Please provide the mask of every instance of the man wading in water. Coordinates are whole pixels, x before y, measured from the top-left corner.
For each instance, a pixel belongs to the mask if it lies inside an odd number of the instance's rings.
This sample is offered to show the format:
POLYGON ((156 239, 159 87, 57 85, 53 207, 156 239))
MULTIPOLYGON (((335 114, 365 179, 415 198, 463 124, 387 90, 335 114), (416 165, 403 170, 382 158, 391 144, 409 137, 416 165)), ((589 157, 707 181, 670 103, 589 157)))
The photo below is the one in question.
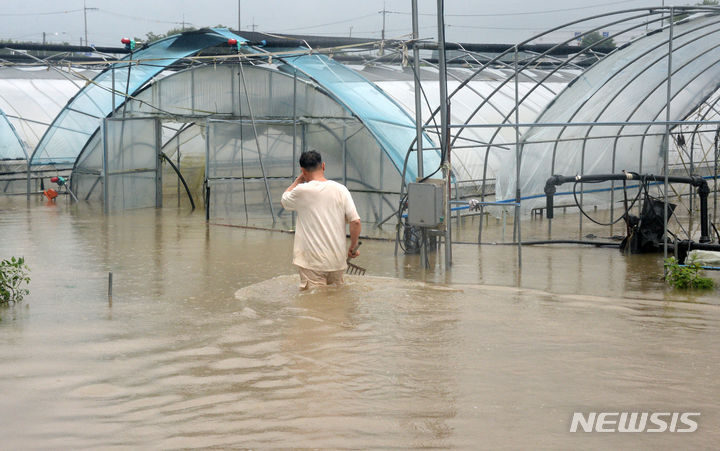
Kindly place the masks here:
POLYGON ((305 289, 315 286, 343 283, 343 274, 347 267, 346 259, 358 257, 358 240, 361 230, 361 221, 349 191, 345 186, 334 181, 326 179, 324 175, 325 165, 317 151, 312 150, 301 154, 299 161, 301 173, 282 195, 281 203, 285 209, 297 212, 298 217, 295 234, 293 253, 293 264, 298 267, 300 278, 300 289, 305 289), (350 247, 346 250, 346 223, 350 223, 350 247))

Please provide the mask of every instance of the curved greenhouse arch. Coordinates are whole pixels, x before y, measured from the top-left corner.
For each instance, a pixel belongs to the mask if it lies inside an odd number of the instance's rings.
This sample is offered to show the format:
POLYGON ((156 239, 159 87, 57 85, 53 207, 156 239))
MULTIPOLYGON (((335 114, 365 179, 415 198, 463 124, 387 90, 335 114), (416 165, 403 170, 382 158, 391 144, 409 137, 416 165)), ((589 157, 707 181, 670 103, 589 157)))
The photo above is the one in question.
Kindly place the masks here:
MULTIPOLYGON (((536 121, 541 124, 523 133, 522 162, 520 169, 521 191, 525 197, 541 196, 546 179, 555 173, 566 175, 616 172, 621 170, 662 173, 665 148, 665 118, 669 101, 671 121, 684 120, 717 90, 720 69, 720 20, 717 14, 702 14, 673 25, 672 48, 672 62, 669 69, 670 29, 669 25, 636 40, 593 65, 564 90, 536 121), (542 123, 567 124, 561 127, 543 127, 542 123), (671 78, 670 86, 671 92, 667 92, 668 74, 671 78), (582 125, 572 126, 573 121, 582 125)), ((498 195, 506 199, 514 197, 515 163, 508 161, 511 171, 506 171, 498 195)), ((591 197, 602 204, 608 202, 605 193, 591 197)), ((530 201, 527 208, 540 201, 530 201)))
MULTIPOLYGON (((359 196, 370 196, 369 191, 396 191, 400 177, 394 163, 361 121, 314 82, 303 77, 294 75, 282 66, 261 65, 257 66, 245 65, 240 72, 238 63, 196 66, 159 79, 134 96, 111 117, 121 118, 124 113, 127 118, 153 117, 175 123, 196 123, 191 128, 201 128, 200 136, 206 133, 206 120, 234 121, 247 158, 250 151, 258 153, 256 143, 260 143, 262 153, 269 171, 266 175, 271 178, 286 178, 291 176, 295 162, 292 157, 293 139, 295 152, 311 147, 320 149, 328 165, 328 177, 346 182, 351 191, 360 192, 359 196), (255 140, 254 131, 259 134, 259 141, 255 140), (286 169, 277 169, 278 164, 286 169)), ((78 157, 73 169, 72 185, 80 199, 99 198, 98 188, 102 174, 102 134, 98 129, 78 157)), ((382 211, 377 205, 392 203, 381 194, 374 194, 378 199, 368 203, 367 211, 372 211, 373 220, 377 220, 382 211)), ((204 154, 205 139, 197 140, 195 154, 204 154)), ((161 142, 163 147, 173 146, 174 134, 161 142)), ((271 199, 279 201, 280 196, 273 194, 271 199)), ((260 173, 250 173, 254 177, 264 176, 260 173)), ((197 133, 186 129, 188 136, 197 133)))
MULTIPOLYGON (((513 200, 516 195, 516 157, 522 159, 519 189, 525 210, 534 206, 534 197, 542 197, 544 181, 554 173, 609 172, 626 168, 630 170, 657 168, 657 162, 664 152, 648 151, 662 148, 665 102, 671 102, 672 120, 683 121, 716 92, 718 74, 718 16, 720 8, 713 6, 645 7, 610 12, 580 19, 552 28, 515 45, 499 49, 497 54, 487 56, 467 51, 460 44, 451 48, 478 64, 459 84, 448 77, 449 102, 459 108, 451 108, 452 124, 450 140, 453 145, 453 171, 461 182, 466 178, 480 180, 483 185, 479 193, 483 198, 491 190, 492 176, 497 175, 496 200, 513 200), (673 93, 665 97, 663 87, 666 82, 670 25, 674 27, 671 80, 673 93), (537 92, 553 92, 554 88, 544 90, 555 76, 565 79, 559 94, 543 105, 537 92), (465 104, 472 81, 488 80, 489 91, 473 92, 477 100, 469 111, 465 104), (606 102, 610 103, 624 97, 630 106, 621 114, 611 106, 607 113, 598 112, 606 102), (601 167, 590 161, 572 166, 571 162, 581 154, 607 165, 601 167), (641 55, 649 55, 656 61, 641 67, 631 61, 641 55), (542 148, 548 162, 533 170, 533 160, 542 148), (581 37, 602 33, 601 38, 588 45, 580 45, 581 37), (604 124, 592 124, 612 121, 627 122, 625 126, 608 131, 604 124), (591 158, 593 148, 600 144, 613 152, 591 158), (639 79, 617 92, 607 92, 607 86, 618 90, 629 78, 639 79), (550 63, 551 69, 534 73, 535 68, 550 63), (619 162, 610 164, 622 158, 634 160, 634 165, 619 162), (479 159, 484 162, 470 166, 466 161, 479 159), (542 39, 558 44, 537 45, 542 39), (646 78, 641 72, 654 73, 652 79, 646 78), (609 45, 613 39, 620 41, 618 46, 609 45), (642 127, 632 126, 632 122, 643 122, 642 127), (591 124, 584 128, 571 122, 591 124), (463 158, 454 158, 462 152, 469 156, 463 158), (560 32, 569 38, 557 39, 560 32), (574 31, 578 29, 585 31, 578 36, 574 31), (616 70, 625 65, 628 71, 616 70), (628 108, 636 113, 626 115, 628 108)), ((429 115, 424 116, 424 125, 429 128, 438 113, 437 102, 429 115)))

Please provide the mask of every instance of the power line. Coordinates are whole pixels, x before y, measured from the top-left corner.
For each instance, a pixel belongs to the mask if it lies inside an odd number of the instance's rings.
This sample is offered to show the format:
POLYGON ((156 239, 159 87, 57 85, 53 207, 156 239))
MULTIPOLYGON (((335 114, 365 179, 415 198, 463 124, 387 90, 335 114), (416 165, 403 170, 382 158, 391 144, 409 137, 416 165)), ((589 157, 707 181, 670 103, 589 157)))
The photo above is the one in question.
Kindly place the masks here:
POLYGON ((180 21, 169 21, 153 19, 146 17, 142 17, 134 16, 118 13, 100 8, 98 11, 105 14, 141 21, 158 23, 167 24, 180 25, 185 24, 194 25, 186 21, 178 22, 180 21))
POLYGON ((7 16, 5 17, 14 16, 32 16, 55 15, 66 14, 84 11, 84 7, 80 9, 69 10, 50 12, 43 12, 21 13, 0 13, 0 16, 7 16))
POLYGON ((340 21, 309 26, 304 27, 300 27, 285 29, 286 31, 301 30, 307 29, 316 28, 332 25, 345 23, 354 21, 360 19, 376 16, 377 12, 365 15, 356 17, 340 21))

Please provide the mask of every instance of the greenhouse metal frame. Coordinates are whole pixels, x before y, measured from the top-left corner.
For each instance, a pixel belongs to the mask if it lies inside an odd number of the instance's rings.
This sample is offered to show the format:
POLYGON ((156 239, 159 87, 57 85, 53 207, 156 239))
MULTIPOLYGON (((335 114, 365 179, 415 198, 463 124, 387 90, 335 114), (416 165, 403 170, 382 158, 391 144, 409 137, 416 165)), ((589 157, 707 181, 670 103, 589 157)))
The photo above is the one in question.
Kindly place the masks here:
MULTIPOLYGON (((318 49, 293 39, 268 35, 288 42, 267 48, 227 29, 209 29, 173 36, 128 55, 120 62, 108 63, 100 74, 80 77, 87 83, 71 98, 36 145, 30 147, 4 112, 0 118, 4 140, 15 141, 15 154, 2 157, 27 174, 27 196, 36 191, 33 172, 47 168, 72 174, 71 183, 81 199, 92 200, 98 183, 106 184, 102 170, 103 121, 154 118, 163 122, 158 157, 174 157, 179 170, 191 170, 181 159, 192 154, 205 160, 202 194, 223 180, 231 186, 225 212, 241 213, 245 223, 277 228, 293 227, 292 218, 283 221, 277 193, 295 176, 295 157, 306 148, 327 146, 330 177, 347 183, 368 214, 362 219, 381 224, 394 216, 400 224, 406 183, 442 171, 449 186, 446 243, 451 244, 450 218, 513 214, 513 239, 521 259, 521 215, 541 207, 543 182, 554 173, 579 175, 619 171, 652 172, 661 177, 676 174, 700 175, 713 181, 713 222, 717 221, 717 196, 720 64, 720 11, 715 6, 639 8, 603 14, 561 25, 517 44, 484 51, 479 46, 444 43, 442 0, 438 2, 438 44, 415 39, 382 43, 386 55, 372 58, 375 41, 318 49), (219 156, 226 145, 237 146, 239 161, 224 159, 229 177, 211 171, 211 156, 219 156), (551 34, 580 27, 588 31, 555 44, 536 45, 551 34), (235 190, 247 199, 246 187, 259 181, 262 202, 236 204, 235 190), (585 46, 576 45, 581 38, 611 29, 613 33, 585 46), (217 142, 221 127, 235 127, 237 136, 227 136, 227 143, 217 142), (182 63, 190 66, 172 74, 167 69, 182 63), (237 49, 227 47, 228 38, 239 41, 237 49), (253 209, 264 212, 249 223, 253 209), (624 42, 618 47, 608 45, 613 38, 624 42), (211 146, 209 129, 217 141, 211 146)), ((579 186, 579 206, 598 205, 614 217, 618 183, 612 182, 595 189, 579 186)), ((676 224, 689 239, 694 235, 695 196, 666 183, 656 186, 667 201, 671 189, 679 200, 688 196, 689 227, 676 224)), ((582 237, 586 220, 579 214, 578 235, 582 237)), ((478 226, 478 243, 482 243, 483 219, 478 226)), ((546 238, 552 238, 552 223, 549 219, 546 238)), ((417 9, 414 1, 413 20, 417 25, 417 9)))

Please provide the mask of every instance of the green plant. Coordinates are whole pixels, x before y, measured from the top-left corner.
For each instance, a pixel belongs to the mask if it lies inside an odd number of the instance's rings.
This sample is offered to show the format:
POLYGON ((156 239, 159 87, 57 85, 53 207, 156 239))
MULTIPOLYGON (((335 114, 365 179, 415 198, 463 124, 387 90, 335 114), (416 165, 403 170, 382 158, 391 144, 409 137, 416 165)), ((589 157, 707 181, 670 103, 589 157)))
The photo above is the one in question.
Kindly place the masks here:
POLYGON ((22 301, 25 295, 29 294, 29 290, 25 288, 21 288, 23 283, 28 285, 31 279, 28 275, 29 269, 23 257, 13 257, 9 260, 4 260, 0 262, 0 304, 14 303, 22 301))
POLYGON ((714 284, 712 279, 700 276, 701 265, 693 260, 688 261, 686 265, 680 265, 674 257, 670 257, 665 260, 665 279, 667 283, 676 288, 680 288, 684 289, 688 288, 707 289, 712 288, 714 284))

